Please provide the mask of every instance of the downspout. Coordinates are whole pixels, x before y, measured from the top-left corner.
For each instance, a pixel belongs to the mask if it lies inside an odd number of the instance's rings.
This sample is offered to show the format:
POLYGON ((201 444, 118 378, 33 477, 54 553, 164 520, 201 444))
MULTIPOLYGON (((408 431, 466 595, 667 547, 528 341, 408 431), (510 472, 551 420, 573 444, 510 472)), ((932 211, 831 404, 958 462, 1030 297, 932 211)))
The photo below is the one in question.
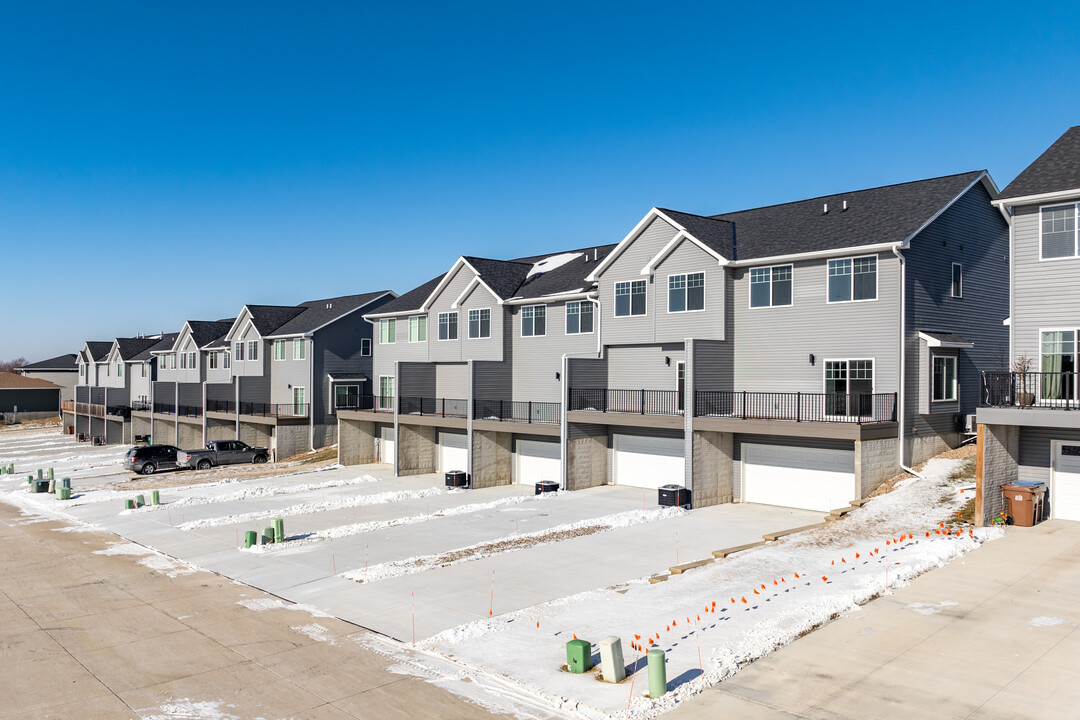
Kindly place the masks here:
POLYGON ((892 251, 898 259, 900 270, 899 276, 900 286, 899 321, 899 364, 897 406, 898 428, 898 465, 904 471, 918 478, 924 478, 923 475, 906 466, 904 462, 905 423, 906 335, 906 264, 899 245, 894 245, 892 251))
POLYGON ((307 359, 309 367, 309 386, 312 390, 312 394, 308 409, 309 419, 309 446, 311 451, 315 452, 314 443, 314 401, 316 396, 314 385, 314 338, 312 337, 308 348, 307 359))

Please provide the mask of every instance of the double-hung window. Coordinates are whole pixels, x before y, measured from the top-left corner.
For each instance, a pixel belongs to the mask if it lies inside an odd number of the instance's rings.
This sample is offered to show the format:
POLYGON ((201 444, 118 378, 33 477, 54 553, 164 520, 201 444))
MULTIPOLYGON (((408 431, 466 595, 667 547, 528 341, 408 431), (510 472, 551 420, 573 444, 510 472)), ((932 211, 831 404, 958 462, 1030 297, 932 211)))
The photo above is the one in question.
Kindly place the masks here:
POLYGON ((668 277, 668 312, 684 312, 699 311, 704 309, 705 302, 704 285, 705 281, 703 272, 674 275, 668 277))
POLYGON ((188 365, 190 369, 197 369, 197 352, 192 350, 189 354, 188 365))
POLYGON ((426 316, 421 315, 419 316, 409 316, 409 342, 426 342, 426 316))
POLYGON ((117 363, 117 377, 122 379, 123 375, 123 363, 117 363))
POLYGON ((439 330, 439 334, 438 339, 441 341, 458 340, 458 314, 455 312, 448 312, 438 314, 439 330))
POLYGON ((750 307, 755 308, 759 307, 788 306, 792 305, 792 264, 772 267, 752 268, 750 272, 750 307))
POLYGON ((936 402, 945 401, 955 401, 957 397, 957 358, 953 356, 933 356, 932 361, 932 400, 936 402))
POLYGON ((177 357, 176 353, 169 353, 169 369, 177 369, 177 357))
POLYGON ((212 370, 217 369, 218 365, 218 352, 214 351, 209 352, 208 364, 208 368, 212 370))
POLYGON ((963 274, 962 265, 959 263, 952 263, 951 278, 951 289, 950 293, 952 297, 958 298, 962 298, 963 274))
POLYGON ((234 356, 237 361, 244 361, 245 358, 244 353, 244 342, 236 342, 234 345, 234 356))
POLYGON ((382 318, 379 325, 380 331, 380 344, 392 344, 396 342, 396 320, 393 318, 382 318))
POLYGON ((1078 255, 1077 222, 1077 215, 1080 205, 1072 204, 1068 205, 1041 208, 1040 212, 1041 242, 1041 259, 1051 259, 1069 257, 1074 257, 1078 255))
POLYGON ((877 296, 877 256, 866 256, 868 257, 847 258, 828 261, 828 303, 869 300, 874 300, 877 296))
POLYGON ((641 316, 646 314, 646 280, 635 280, 634 281, 616 282, 614 287, 615 293, 615 317, 641 316))
POLYGON ((367 338, 361 338, 361 356, 367 357, 372 355, 372 343, 371 339, 367 338))
POLYGON ((546 306, 542 305, 534 305, 522 307, 521 320, 521 333, 522 337, 546 336, 546 306))
POLYGON ((566 334, 570 335, 575 334, 588 334, 593 332, 593 303, 586 301, 575 301, 567 303, 566 308, 566 334))
POLYGON ((230 354, 228 351, 224 351, 220 354, 222 354, 223 363, 222 366, 225 370, 230 368, 230 354))
POLYGON ((180 369, 187 369, 187 364, 188 355, 186 352, 180 354, 180 369))
POLYGON ((469 339, 490 338, 490 309, 485 308, 483 309, 473 309, 469 310, 469 339))
POLYGON ((259 341, 248 341, 248 360, 252 361, 256 361, 259 359, 258 355, 259 341))
POLYGON ((302 338, 295 338, 293 341, 293 360, 302 360, 306 359, 306 341, 302 338))
POLYGON ((276 339, 274 342, 274 361, 284 361, 286 358, 286 340, 282 339, 276 339))

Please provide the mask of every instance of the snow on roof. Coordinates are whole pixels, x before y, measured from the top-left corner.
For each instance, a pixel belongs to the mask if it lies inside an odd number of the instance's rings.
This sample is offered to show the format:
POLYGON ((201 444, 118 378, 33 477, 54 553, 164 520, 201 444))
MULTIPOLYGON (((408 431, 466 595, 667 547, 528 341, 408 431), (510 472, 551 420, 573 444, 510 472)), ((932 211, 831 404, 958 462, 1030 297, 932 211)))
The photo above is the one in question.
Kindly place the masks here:
POLYGON ((526 277, 530 277, 556 269, 573 261, 574 260, 583 256, 580 251, 575 253, 563 253, 547 257, 534 263, 526 277))

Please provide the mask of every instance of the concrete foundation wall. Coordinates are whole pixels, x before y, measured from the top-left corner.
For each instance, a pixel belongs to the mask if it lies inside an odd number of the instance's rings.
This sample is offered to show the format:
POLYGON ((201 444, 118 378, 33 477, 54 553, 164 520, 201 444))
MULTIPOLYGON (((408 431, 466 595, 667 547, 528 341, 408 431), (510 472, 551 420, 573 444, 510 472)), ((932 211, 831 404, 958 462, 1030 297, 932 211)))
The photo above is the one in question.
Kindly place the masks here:
POLYGON ((947 432, 939 434, 909 437, 910 450, 907 455, 910 459, 911 466, 921 463, 941 453, 957 447, 960 441, 960 436, 954 432, 947 432))
MULTIPOLYGON (((272 433, 272 426, 258 423, 240 421, 239 426, 239 437, 238 439, 254 447, 264 447, 271 448, 272 433)), ((278 457, 285 457, 279 453, 278 457)))
POLYGON ((1001 486, 1018 480, 1018 464, 1020 448, 1020 430, 1017 426, 989 425, 978 424, 976 464, 976 493, 975 522, 981 525, 989 525, 992 521, 1003 509, 1003 500, 1001 486))
POLYGON ((150 418, 133 415, 131 419, 131 428, 132 436, 137 435, 148 435, 152 434, 151 422, 150 418))
POLYGON ((155 444, 167 444, 176 445, 177 441, 175 423, 174 419, 165 419, 153 418, 152 423, 151 442, 155 444))
POLYGON ((608 476, 608 432, 606 426, 594 425, 571 424, 568 433, 566 449, 566 477, 565 490, 576 490, 599 486, 605 484, 608 476))
POLYGON ((717 432, 698 431, 693 433, 693 480, 691 490, 691 499, 693 507, 705 507, 717 504, 733 502, 734 482, 733 465, 734 461, 733 434, 717 432))
POLYGON ((474 430, 472 440, 472 466, 471 487, 480 488, 512 484, 512 433, 474 430))
POLYGON ((436 436, 436 430, 435 426, 399 424, 395 446, 397 457, 397 476, 406 476, 436 472, 437 449, 436 436))
POLYGON ((373 463, 377 462, 376 447, 376 426, 375 422, 338 418, 338 462, 343 465, 355 465, 373 463))
POLYGON ((855 477, 857 498, 863 499, 899 472, 897 438, 884 438, 876 440, 856 440, 854 444, 855 458, 855 477))
POLYGON ((313 444, 316 449, 333 445, 338 442, 338 427, 337 423, 329 424, 321 424, 317 422, 313 427, 313 444))
POLYGON ((200 449, 205 445, 202 441, 202 429, 201 424, 196 424, 184 422, 179 422, 178 429, 177 446, 184 450, 196 449, 200 449))
POLYGON ((273 430, 276 451, 275 458, 279 460, 307 452, 311 449, 310 444, 309 425, 277 425, 273 430))
POLYGON ((206 436, 207 442, 222 440, 233 440, 237 439, 235 422, 231 421, 216 420, 207 418, 206 423, 206 436))

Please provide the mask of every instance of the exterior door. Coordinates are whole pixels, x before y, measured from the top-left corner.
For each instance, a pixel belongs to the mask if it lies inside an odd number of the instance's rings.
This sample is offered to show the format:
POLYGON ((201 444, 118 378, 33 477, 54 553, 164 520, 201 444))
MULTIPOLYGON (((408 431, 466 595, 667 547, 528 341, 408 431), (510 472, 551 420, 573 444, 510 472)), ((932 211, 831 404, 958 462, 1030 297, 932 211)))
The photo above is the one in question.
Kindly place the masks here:
POLYGON ((306 416, 306 405, 305 388, 293 386, 293 415, 297 417, 302 417, 306 416))
POLYGON ((685 389, 685 361, 677 361, 677 371, 676 369, 677 379, 676 381, 678 398, 677 399, 677 407, 680 412, 684 411, 685 389))
POLYGON ((872 396, 874 389, 872 360, 836 360, 825 362, 825 371, 826 415, 846 416, 872 415, 872 396))
POLYGON ((1080 443, 1074 442, 1056 441, 1052 443, 1053 465, 1051 494, 1050 498, 1051 516, 1058 519, 1073 520, 1080 520, 1080 443))
POLYGON ((379 441, 379 462, 393 464, 395 460, 395 430, 393 426, 382 426, 380 430, 379 441))
POLYGON ((379 383, 378 410, 391 411, 394 409, 395 387, 395 378, 392 376, 380 376, 379 383))

